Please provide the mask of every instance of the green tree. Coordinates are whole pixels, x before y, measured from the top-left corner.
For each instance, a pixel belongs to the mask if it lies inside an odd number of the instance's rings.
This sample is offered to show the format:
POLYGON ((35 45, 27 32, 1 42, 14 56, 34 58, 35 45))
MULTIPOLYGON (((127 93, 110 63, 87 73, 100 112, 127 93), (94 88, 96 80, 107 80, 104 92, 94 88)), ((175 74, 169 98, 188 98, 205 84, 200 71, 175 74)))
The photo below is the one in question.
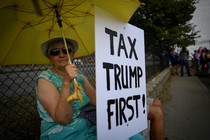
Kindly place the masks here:
POLYGON ((157 56, 161 56, 163 52, 164 51, 170 46, 176 45, 180 47, 185 46, 187 46, 194 43, 195 38, 197 37, 198 31, 194 31, 195 25, 189 23, 193 16, 193 14, 196 8, 195 4, 199 1, 195 0, 141 0, 141 2, 145 4, 139 8, 135 13, 133 17, 131 18, 130 23, 144 30, 145 34, 145 41, 146 51, 151 51, 151 49, 155 51, 157 56))

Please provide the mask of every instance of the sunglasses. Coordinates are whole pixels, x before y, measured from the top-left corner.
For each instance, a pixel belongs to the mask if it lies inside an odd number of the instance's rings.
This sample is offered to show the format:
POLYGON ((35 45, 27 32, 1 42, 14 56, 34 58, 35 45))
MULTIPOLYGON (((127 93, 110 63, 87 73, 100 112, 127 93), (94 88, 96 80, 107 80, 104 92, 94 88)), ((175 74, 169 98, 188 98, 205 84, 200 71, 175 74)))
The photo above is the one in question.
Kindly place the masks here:
MULTIPOLYGON (((61 50, 63 54, 67 54, 67 50, 64 48, 60 49, 54 49, 50 50, 49 54, 52 56, 56 56, 60 54, 60 52, 61 50)), ((71 53, 72 51, 72 49, 70 48, 68 48, 68 52, 71 53)))

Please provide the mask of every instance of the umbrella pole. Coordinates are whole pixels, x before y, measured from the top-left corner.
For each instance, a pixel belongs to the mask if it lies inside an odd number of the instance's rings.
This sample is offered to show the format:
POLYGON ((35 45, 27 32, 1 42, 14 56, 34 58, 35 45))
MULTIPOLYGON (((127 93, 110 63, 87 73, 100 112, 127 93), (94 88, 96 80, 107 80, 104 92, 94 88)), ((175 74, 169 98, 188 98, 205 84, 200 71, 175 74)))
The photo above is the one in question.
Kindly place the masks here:
POLYGON ((66 41, 65 37, 62 26, 61 29, 61 30, 64 43, 65 49, 66 49, 68 58, 69 64, 73 64, 72 63, 69 53, 66 41))
MULTIPOLYGON (((78 83, 74 77, 73 81, 74 79, 74 90, 73 94, 70 95, 67 99, 67 101, 72 101, 75 99, 72 97, 75 97, 79 99, 81 103, 83 102, 83 98, 81 93, 81 89, 82 89, 80 85, 78 83)), ((62 26, 61 28, 60 26, 61 30, 63 39, 65 48, 66 49, 69 62, 69 64, 72 64, 72 62, 69 54, 67 45, 65 37, 63 30, 62 26)))
MULTIPOLYGON (((70 95, 69 96, 67 99, 67 102, 70 101, 76 100, 74 99, 80 100, 81 104, 83 102, 83 98, 81 92, 82 88, 78 83, 76 79, 74 77, 73 81, 74 79, 74 92, 70 95)), ((55 8, 55 13, 57 18, 57 22, 61 30, 64 43, 65 49, 66 49, 69 62, 69 64, 72 64, 72 62, 69 54, 67 45, 64 33, 62 26, 62 21, 60 17, 60 15, 58 11, 57 7, 53 7, 55 8)))
MULTIPOLYGON (((81 103, 83 102, 83 98, 81 93, 81 89, 82 89, 80 85, 78 83, 76 79, 74 77, 73 81, 74 79, 74 92, 70 95, 69 96, 67 99, 67 101, 72 101, 75 99, 72 97, 75 97, 79 99, 81 103)), ((61 30, 64 43, 65 49, 66 49, 69 62, 69 64, 72 64, 72 62, 69 54, 67 45, 65 37, 63 30, 63 29, 61 26, 61 30)))
POLYGON ((69 64, 72 64, 72 62, 69 54, 67 45, 64 33, 62 25, 62 21, 60 15, 58 11, 58 7, 56 6, 54 6, 55 13, 57 20, 57 22, 61 30, 64 43, 65 49, 66 49, 69 62, 69 64))

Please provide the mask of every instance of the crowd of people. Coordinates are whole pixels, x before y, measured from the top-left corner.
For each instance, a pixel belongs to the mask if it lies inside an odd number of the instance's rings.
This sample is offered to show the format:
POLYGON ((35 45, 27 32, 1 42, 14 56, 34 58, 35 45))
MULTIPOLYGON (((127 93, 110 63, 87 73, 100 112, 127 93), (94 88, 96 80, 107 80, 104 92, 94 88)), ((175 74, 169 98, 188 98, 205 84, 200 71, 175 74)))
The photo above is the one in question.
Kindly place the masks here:
POLYGON ((171 63, 172 69, 171 67, 172 75, 177 75, 184 76, 184 68, 186 68, 187 75, 190 77, 191 75, 191 68, 196 70, 196 72, 200 72, 200 71, 208 73, 210 73, 210 50, 206 48, 200 47, 196 50, 194 50, 194 52, 191 57, 189 53, 189 52, 186 47, 183 47, 180 52, 176 51, 175 52, 175 47, 171 47, 169 52, 168 55, 169 58, 171 63))
POLYGON ((192 67, 196 69, 197 72, 203 71, 204 72, 210 73, 210 50, 206 48, 200 47, 196 50, 194 50, 194 52, 192 62, 192 67))

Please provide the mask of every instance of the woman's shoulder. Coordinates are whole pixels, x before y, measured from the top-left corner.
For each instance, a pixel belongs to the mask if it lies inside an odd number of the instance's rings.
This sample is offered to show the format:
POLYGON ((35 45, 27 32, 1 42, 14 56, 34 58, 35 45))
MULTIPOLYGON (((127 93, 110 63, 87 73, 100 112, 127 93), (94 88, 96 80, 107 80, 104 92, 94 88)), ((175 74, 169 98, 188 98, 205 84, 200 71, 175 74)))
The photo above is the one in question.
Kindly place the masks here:
POLYGON ((55 77, 56 79, 57 77, 56 78, 54 72, 51 69, 48 69, 41 72, 40 74, 39 74, 37 79, 43 78, 42 79, 46 79, 46 80, 49 80, 52 79, 53 77, 55 77), (54 76, 53 76, 54 75, 54 76))
POLYGON ((52 71, 50 69, 46 69, 48 70, 45 70, 38 74, 38 78, 44 77, 42 78, 47 77, 50 75, 51 75, 52 71))

